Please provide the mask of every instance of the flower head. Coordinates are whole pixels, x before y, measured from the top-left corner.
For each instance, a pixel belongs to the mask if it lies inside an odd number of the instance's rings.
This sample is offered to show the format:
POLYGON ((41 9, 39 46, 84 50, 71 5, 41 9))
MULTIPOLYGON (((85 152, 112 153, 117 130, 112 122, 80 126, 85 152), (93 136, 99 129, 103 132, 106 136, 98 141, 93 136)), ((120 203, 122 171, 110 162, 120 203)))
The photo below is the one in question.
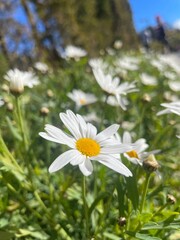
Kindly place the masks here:
POLYGON ((69 45, 65 48, 65 52, 63 53, 63 57, 66 58, 71 58, 78 59, 82 57, 84 57, 88 54, 87 53, 85 50, 75 46, 69 45))
POLYGON ((117 134, 115 134, 116 139, 123 143, 123 144, 131 146, 132 148, 131 150, 124 153, 124 156, 131 162, 135 164, 140 164, 141 166, 143 162, 150 154, 159 152, 159 150, 155 150, 150 152, 145 152, 149 145, 147 144, 145 139, 143 138, 141 138, 137 140, 134 142, 132 142, 132 138, 129 132, 127 131, 125 131, 121 140, 121 137, 117 134))
POLYGON ((95 78, 98 83, 103 90, 109 94, 115 96, 120 107, 121 106, 124 110, 126 109, 125 105, 127 104, 122 104, 122 99, 120 95, 127 95, 127 94, 132 92, 136 92, 137 90, 135 87, 135 82, 129 83, 125 82, 121 84, 120 85, 120 80, 118 77, 112 78, 113 77, 109 74, 105 75, 101 68, 92 68, 95 78))
POLYGON ((15 70, 9 70, 4 77, 4 78, 10 82, 10 90, 11 92, 19 94, 23 92, 24 90, 24 86, 29 86, 27 87, 31 88, 35 85, 39 84, 38 78, 33 74, 35 73, 29 72, 24 72, 17 69, 13 69, 15 70))
POLYGON ((84 91, 74 89, 72 92, 67 94, 69 98, 73 100, 76 104, 78 108, 79 107, 93 103, 97 101, 97 99, 93 94, 82 92, 84 91))
POLYGON ((96 127, 89 123, 86 123, 80 115, 76 114, 76 115, 71 111, 67 109, 66 113, 60 113, 60 118, 71 134, 70 135, 55 127, 51 125, 47 124, 45 127, 46 132, 39 133, 40 136, 46 139, 57 143, 64 144, 72 149, 63 153, 53 162, 49 168, 49 172, 54 172, 59 170, 69 163, 73 165, 78 165, 82 173, 86 176, 90 175, 93 171, 93 166, 91 161, 97 161, 110 168, 117 172, 126 176, 132 176, 130 170, 117 159, 112 154, 122 153, 130 150, 129 146, 118 143, 110 137, 118 131, 119 125, 115 124, 107 128, 98 134, 96 127))
POLYGON ((144 85, 153 85, 151 86, 157 85, 157 81, 156 78, 145 73, 142 73, 140 77, 141 77, 141 80, 144 85))
POLYGON ((164 107, 167 108, 163 110, 158 112, 157 114, 158 116, 164 114, 173 113, 179 115, 180 115, 180 101, 173 101, 175 102, 167 103, 163 103, 160 105, 164 107))
POLYGON ((49 68, 47 64, 40 62, 36 62, 34 65, 35 68, 39 71, 43 73, 44 73, 48 72, 49 68))
POLYGON ((4 102, 2 98, 0 96, 0 107, 4 105, 4 102))

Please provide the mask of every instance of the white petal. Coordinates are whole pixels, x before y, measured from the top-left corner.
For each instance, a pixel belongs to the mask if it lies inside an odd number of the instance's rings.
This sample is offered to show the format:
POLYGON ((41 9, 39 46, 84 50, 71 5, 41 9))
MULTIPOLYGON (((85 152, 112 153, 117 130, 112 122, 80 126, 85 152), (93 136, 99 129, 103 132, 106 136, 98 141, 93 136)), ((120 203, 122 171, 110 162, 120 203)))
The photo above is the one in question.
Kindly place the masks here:
POLYGON ((46 133, 44 132, 40 132, 39 135, 45 139, 50 141, 62 144, 59 140, 54 138, 50 136, 46 133))
POLYGON ((59 170, 69 163, 72 159, 74 155, 76 152, 76 150, 71 150, 64 152, 64 153, 57 157, 51 165, 50 164, 49 171, 50 173, 55 172, 59 170))
POLYGON ((79 165, 79 167, 81 171, 85 176, 89 176, 93 171, 93 166, 91 162, 87 157, 86 159, 83 163, 79 165))
POLYGON ((54 139, 58 140, 59 143, 64 144, 65 144, 70 147, 74 148, 75 144, 75 139, 74 139, 69 135, 65 133, 60 129, 51 125, 47 124, 46 126, 45 124, 45 129, 50 137, 54 138, 54 139))
POLYGON ((129 132, 125 131, 123 135, 123 143, 129 143, 127 144, 131 143, 131 136, 129 132))
POLYGON ((84 162, 86 158, 87 157, 79 153, 81 152, 77 151, 75 151, 77 152, 75 153, 73 158, 70 163, 70 164, 74 166, 77 165, 78 165, 84 162))
POLYGON ((97 142, 101 142, 107 139, 108 138, 109 138, 117 132, 119 128, 119 125, 118 124, 114 124, 110 126, 98 134, 95 138, 95 139, 97 142))
POLYGON ((79 130, 79 125, 78 127, 77 122, 74 121, 71 117, 64 113, 60 113, 60 117, 62 121, 67 128, 72 134, 76 139, 78 139, 82 137, 79 130))
POLYGON ((92 123, 87 123, 87 130, 86 137, 89 138, 94 139, 97 133, 97 131, 96 127, 91 124, 92 123))
POLYGON ((132 146, 131 145, 123 144, 116 144, 116 145, 104 147, 101 148, 101 153, 104 154, 113 154, 124 153, 132 150, 132 146))
POLYGON ((130 170, 121 162, 117 159, 112 156, 102 155, 98 155, 96 159, 101 163, 111 169, 121 174, 126 176, 127 177, 132 176, 132 174, 130 170))

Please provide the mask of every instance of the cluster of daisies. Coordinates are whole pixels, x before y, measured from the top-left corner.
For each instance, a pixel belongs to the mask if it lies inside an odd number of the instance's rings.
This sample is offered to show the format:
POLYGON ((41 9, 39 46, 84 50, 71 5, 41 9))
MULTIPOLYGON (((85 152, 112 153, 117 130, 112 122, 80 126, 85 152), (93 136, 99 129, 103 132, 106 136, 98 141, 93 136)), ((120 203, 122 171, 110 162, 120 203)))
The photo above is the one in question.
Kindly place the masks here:
MULTIPOLYGON (((49 124, 45 125, 45 131, 38 134, 47 140, 66 145, 71 150, 68 150, 56 158, 49 168, 49 172, 54 172, 59 170, 69 163, 74 166, 78 166, 83 175, 88 176, 93 173, 93 161, 98 162, 115 171, 127 177, 132 176, 131 171, 121 162, 121 153, 132 163, 142 165, 144 160, 150 155, 159 152, 157 150, 146 152, 148 145, 143 137, 133 142, 130 133, 126 131, 121 138, 118 133, 119 126, 118 124, 114 124, 103 130, 102 132, 98 133, 96 127, 90 123, 86 122, 85 119, 81 115, 73 113, 70 109, 64 113, 60 113, 60 119, 67 128, 67 132, 49 124)), ((92 69, 92 72, 96 81, 105 93, 104 101, 108 104, 115 106, 120 106, 123 110, 127 110, 128 101, 126 97, 127 94, 138 91, 135 81, 131 82, 121 82, 120 78, 114 77, 111 73, 111 68, 107 73, 107 64, 99 59, 93 59, 88 62, 92 69)), ((10 92, 21 94, 24 90, 25 85, 30 88, 39 84, 39 80, 33 72, 24 72, 17 69, 7 71, 7 74, 3 77, 10 82, 10 92)), ((68 93, 68 97, 75 102, 77 106, 77 110, 81 107, 95 102, 97 101, 97 97, 91 93, 86 93, 78 89, 74 89, 71 93, 68 93)), ((124 59, 118 60, 117 63, 118 69, 121 69, 121 73, 126 74, 126 71, 137 71, 139 60, 135 58, 124 57, 124 59)), ((178 100, 171 103, 166 103, 160 104, 166 109, 156 113, 159 115, 170 113, 174 113, 180 116, 180 101, 178 100)), ((72 56, 81 57, 85 56, 86 52, 69 46, 65 51, 66 57, 72 58, 72 56)), ((146 73, 142 73, 140 76, 143 84, 156 85, 157 81, 154 77, 150 76, 146 73)), ((35 68, 43 73, 48 72, 48 66, 39 62, 35 64, 35 68)), ((163 66, 160 62, 154 60, 152 64, 159 68, 163 66)), ((3 99, 0 99, 0 106, 4 104, 3 99)))

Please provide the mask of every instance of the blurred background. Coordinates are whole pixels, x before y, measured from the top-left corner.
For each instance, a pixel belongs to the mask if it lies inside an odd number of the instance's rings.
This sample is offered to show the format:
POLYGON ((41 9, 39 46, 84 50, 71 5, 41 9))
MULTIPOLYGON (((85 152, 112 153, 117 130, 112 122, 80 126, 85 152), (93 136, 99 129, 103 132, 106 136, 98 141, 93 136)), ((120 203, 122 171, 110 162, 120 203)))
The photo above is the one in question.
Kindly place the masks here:
POLYGON ((39 61, 51 63, 54 66, 61 63, 64 49, 67 45, 74 45, 85 49, 88 53, 90 57, 98 55, 100 51, 114 46, 115 41, 120 40, 123 44, 123 50, 135 49, 138 50, 143 44, 146 48, 146 38, 149 37, 148 41, 152 43, 151 47, 157 49, 158 44, 154 44, 152 40, 157 38, 153 32, 157 27, 157 17, 159 17, 162 24, 165 29, 167 40, 171 51, 178 51, 180 47, 180 0, 169 0, 149 1, 143 0, 139 1, 133 0, 93 0, 89 1, 77 0, 0 0, 0 60, 3 65, 10 67, 15 67, 26 68, 35 61, 39 61))

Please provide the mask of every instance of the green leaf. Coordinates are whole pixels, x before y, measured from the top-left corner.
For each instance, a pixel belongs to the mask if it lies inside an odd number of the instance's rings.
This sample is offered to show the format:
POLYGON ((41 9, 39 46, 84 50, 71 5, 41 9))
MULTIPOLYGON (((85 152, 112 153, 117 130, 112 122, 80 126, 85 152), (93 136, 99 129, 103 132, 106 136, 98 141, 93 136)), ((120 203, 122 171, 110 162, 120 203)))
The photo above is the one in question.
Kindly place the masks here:
POLYGON ((119 212, 120 216, 124 216, 125 208, 125 203, 124 199, 125 193, 125 188, 122 186, 124 186, 122 182, 118 181, 116 184, 116 188, 118 196, 118 198, 119 212))
POLYGON ((99 194, 95 200, 94 200, 89 209, 89 216, 90 216, 92 212, 100 201, 103 199, 107 198, 107 197, 111 195, 107 192, 103 192, 99 194))
POLYGON ((151 236, 147 234, 136 233, 135 237, 138 239, 145 240, 161 240, 161 238, 151 236))
POLYGON ((180 224, 179 222, 175 223, 177 222, 171 223, 162 223, 164 222, 159 223, 151 222, 152 223, 148 223, 143 226, 142 230, 152 230, 161 229, 163 230, 168 229, 170 230, 173 229, 171 230, 175 229, 179 229, 180 224))
POLYGON ((10 184, 17 190, 20 188, 20 182, 13 173, 4 167, 3 166, 0 170, 1 170, 1 173, 3 178, 6 182, 10 184))
POLYGON ((0 239, 5 240, 11 240, 13 236, 13 234, 8 232, 2 231, 0 231, 0 239))
POLYGON ((120 237, 117 236, 111 233, 105 232, 102 234, 109 239, 114 240, 120 240, 120 237))
POLYGON ((128 196, 132 203, 135 210, 137 210, 139 203, 139 195, 137 187, 137 183, 136 176, 135 174, 131 177, 126 178, 127 190, 127 192, 128 196))
POLYGON ((9 128, 11 132, 15 139, 16 139, 20 141, 22 141, 22 137, 21 136, 18 132, 17 128, 13 127, 13 125, 9 117, 7 115, 6 117, 6 121, 9 128))

